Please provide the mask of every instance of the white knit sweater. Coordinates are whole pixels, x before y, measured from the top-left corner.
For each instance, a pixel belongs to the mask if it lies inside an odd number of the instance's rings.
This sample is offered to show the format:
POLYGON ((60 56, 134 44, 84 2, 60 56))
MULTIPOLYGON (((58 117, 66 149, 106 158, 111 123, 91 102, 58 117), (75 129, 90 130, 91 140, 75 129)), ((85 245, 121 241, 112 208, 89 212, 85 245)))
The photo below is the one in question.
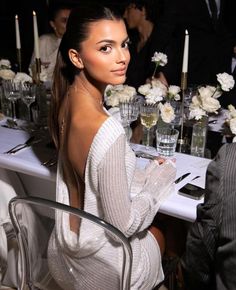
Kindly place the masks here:
MULTIPOLYGON (((151 223, 158 209, 157 203, 167 194, 154 196, 146 189, 136 193, 131 200, 131 190, 138 187, 133 185, 136 162, 136 158, 127 142, 123 127, 113 117, 109 117, 102 125, 94 138, 88 155, 85 174, 85 195, 84 210, 104 219, 122 231, 126 236, 130 237, 133 254, 133 262, 131 282, 131 289, 151 289, 158 283, 163 280, 163 276, 159 246, 150 232, 146 230, 151 223)), ((119 289, 117 274, 120 269, 122 261, 122 248, 112 245, 104 235, 103 231, 95 226, 83 221, 80 227, 79 241, 73 232, 69 231, 69 221, 67 216, 58 215, 56 227, 54 234, 51 238, 48 252, 51 270, 55 278, 64 289, 101 290, 119 289), (64 270, 72 267, 73 271, 64 270)), ((67 188, 62 179, 60 162, 59 161, 57 179, 57 201, 69 204, 69 196, 67 188)))

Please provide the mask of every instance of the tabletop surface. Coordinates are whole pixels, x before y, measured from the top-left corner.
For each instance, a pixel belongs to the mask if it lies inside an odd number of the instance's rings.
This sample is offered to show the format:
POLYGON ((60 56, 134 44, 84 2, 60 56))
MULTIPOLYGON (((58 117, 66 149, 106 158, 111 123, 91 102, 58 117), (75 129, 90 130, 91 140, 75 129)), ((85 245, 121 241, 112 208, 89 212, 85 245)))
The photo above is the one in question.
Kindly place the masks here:
MULTIPOLYGON (((49 135, 45 132, 41 132, 35 137, 41 139, 40 142, 32 146, 26 148, 13 155, 5 154, 3 153, 19 143, 23 143, 33 134, 22 130, 11 129, 0 126, 0 167, 43 179, 55 182, 56 178, 56 166, 54 166, 49 168, 41 164, 53 156, 55 156, 55 149, 51 148, 49 135)), ((192 156, 180 153, 175 153, 174 157, 176 161, 177 172, 176 179, 186 173, 190 172, 190 175, 177 184, 174 191, 163 203, 160 208, 160 212, 186 220, 191 221, 195 220, 196 216, 196 206, 204 199, 196 200, 188 198, 179 194, 179 189, 189 182, 204 188, 205 184, 205 177, 207 166, 211 160, 192 156), (193 181, 191 180, 197 176, 200 176, 193 181)), ((132 149, 135 151, 146 150, 144 146, 135 144, 131 144, 132 149)), ((142 158, 137 158, 137 162, 140 166, 144 166, 149 160, 142 158)), ((154 147, 147 152, 153 155, 158 155, 154 147)), ((0 125, 4 124, 4 121, 0 121, 0 125)))

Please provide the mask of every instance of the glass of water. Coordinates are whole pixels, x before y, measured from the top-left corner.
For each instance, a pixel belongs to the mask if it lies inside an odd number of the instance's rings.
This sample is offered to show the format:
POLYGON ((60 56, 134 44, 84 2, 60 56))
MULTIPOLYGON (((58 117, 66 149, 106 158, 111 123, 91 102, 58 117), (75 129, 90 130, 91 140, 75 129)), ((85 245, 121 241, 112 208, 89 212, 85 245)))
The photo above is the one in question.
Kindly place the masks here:
POLYGON ((157 152, 158 152, 160 156, 166 157, 170 157, 173 156, 176 148, 179 132, 177 129, 171 128, 157 128, 156 133, 156 140, 157 152))

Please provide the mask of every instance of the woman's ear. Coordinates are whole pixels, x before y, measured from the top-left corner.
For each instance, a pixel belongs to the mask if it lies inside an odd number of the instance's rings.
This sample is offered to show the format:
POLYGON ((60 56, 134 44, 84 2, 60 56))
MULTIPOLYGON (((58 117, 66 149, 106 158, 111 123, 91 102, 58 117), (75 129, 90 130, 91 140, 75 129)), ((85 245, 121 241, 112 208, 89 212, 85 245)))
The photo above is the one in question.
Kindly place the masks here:
POLYGON ((76 66, 79 70, 80 68, 80 70, 84 68, 83 62, 81 58, 80 57, 79 52, 74 49, 70 49, 68 53, 70 61, 72 62, 74 66, 76 66))
POLYGON ((54 31, 56 30, 56 26, 55 26, 53 21, 52 20, 50 21, 49 22, 50 25, 54 31))

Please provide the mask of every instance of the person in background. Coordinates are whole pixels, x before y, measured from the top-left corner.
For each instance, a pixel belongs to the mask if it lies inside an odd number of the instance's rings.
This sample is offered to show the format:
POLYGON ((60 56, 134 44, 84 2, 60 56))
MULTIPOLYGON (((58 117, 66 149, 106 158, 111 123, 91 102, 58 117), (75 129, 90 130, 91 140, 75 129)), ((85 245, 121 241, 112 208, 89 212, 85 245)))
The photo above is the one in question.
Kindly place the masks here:
MULTIPOLYGON (((138 169, 136 163, 136 157, 129 145, 122 125, 106 111, 103 105, 104 90, 108 84, 117 85, 125 82, 127 69, 130 58, 128 46, 129 40, 124 22, 121 15, 116 14, 111 10, 96 3, 83 5, 81 1, 77 8, 71 12, 67 25, 67 29, 63 37, 60 45, 55 69, 51 103, 50 130, 54 141, 58 150, 57 201, 82 209, 104 219, 123 232, 130 240, 133 256, 131 280, 131 289, 151 289, 163 280, 161 257, 165 247, 163 235, 158 228, 151 225, 161 203, 171 192, 176 171, 175 166, 170 159, 160 164, 156 160, 150 162, 145 169, 138 169)), ((56 226, 49 242, 48 255, 51 273, 64 289, 101 289, 105 290, 118 289, 118 281, 117 277, 122 261, 121 248, 110 243, 108 239, 100 232, 90 232, 69 220, 64 216, 57 219, 56 226), (75 233, 79 234, 79 241, 86 239, 85 248, 77 244, 64 242, 63 233, 68 237, 75 233), (63 222, 69 222, 71 226, 65 227, 63 222), (84 259, 77 259, 81 251, 84 259), (73 271, 67 271, 73 263, 73 271), (81 275, 86 279, 77 279, 81 275)))
MULTIPOLYGON (((154 71, 155 65, 151 60, 155 52, 160 52, 164 53, 170 39, 168 34, 161 21, 164 14, 164 4, 163 0, 131 0, 126 7, 124 13, 124 18, 129 29, 129 34, 131 42, 130 47, 131 60, 127 72, 127 76, 126 83, 131 86, 135 86, 136 90, 139 86, 149 82, 152 77, 154 71)), ((165 84, 167 84, 164 75, 158 70, 155 76, 161 80, 165 84)))
POLYGON ((231 74, 231 58, 234 45, 234 37, 232 31, 229 27, 227 20, 230 10, 230 4, 236 1, 230 0, 172 0, 170 7, 175 13, 175 17, 171 18, 175 28, 173 32, 174 37, 172 43, 168 48, 167 55, 170 55, 169 60, 170 66, 167 65, 164 69, 165 76, 168 82, 172 84, 180 85, 181 81, 181 76, 183 56, 185 30, 188 30, 189 36, 189 48, 188 71, 188 85, 214 85, 216 82, 216 74, 226 72, 231 74))
POLYGON ((206 187, 204 203, 199 205, 197 209, 197 219, 191 227, 188 234, 185 254, 182 258, 181 263, 185 285, 187 290, 214 290, 218 290, 235 289, 236 285, 236 190, 236 168, 235 164, 236 156, 236 143, 226 144, 221 148, 213 161, 209 164, 206 177, 206 187))
MULTIPOLYGON (((52 32, 50 33, 41 35, 39 39, 39 49, 41 64, 45 71, 47 78, 47 82, 52 80, 53 71, 55 66, 58 49, 62 38, 66 30, 66 26, 67 22, 71 9, 71 8, 68 4, 64 4, 58 3, 60 4, 52 4, 49 8, 49 24, 51 28, 52 32)), ((31 62, 31 66, 35 61, 35 57, 33 52, 31 62)))

